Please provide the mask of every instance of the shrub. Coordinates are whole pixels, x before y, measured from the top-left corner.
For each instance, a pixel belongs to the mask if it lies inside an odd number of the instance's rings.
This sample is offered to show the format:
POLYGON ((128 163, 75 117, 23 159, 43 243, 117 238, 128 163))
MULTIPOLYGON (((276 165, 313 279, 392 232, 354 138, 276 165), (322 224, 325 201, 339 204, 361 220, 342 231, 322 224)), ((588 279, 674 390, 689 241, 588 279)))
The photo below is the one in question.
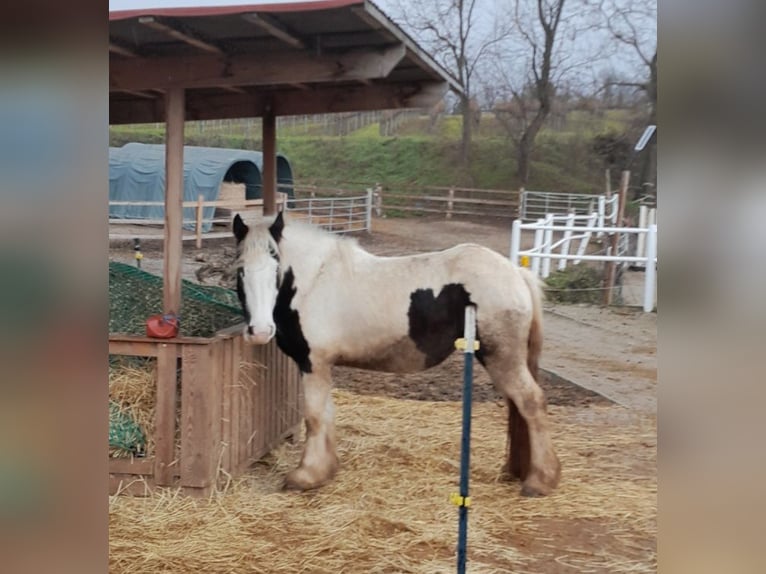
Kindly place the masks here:
POLYGON ((561 303, 600 303, 602 299, 603 272, 601 270, 581 263, 568 267, 564 270, 551 273, 545 281, 545 291, 548 300, 561 303))

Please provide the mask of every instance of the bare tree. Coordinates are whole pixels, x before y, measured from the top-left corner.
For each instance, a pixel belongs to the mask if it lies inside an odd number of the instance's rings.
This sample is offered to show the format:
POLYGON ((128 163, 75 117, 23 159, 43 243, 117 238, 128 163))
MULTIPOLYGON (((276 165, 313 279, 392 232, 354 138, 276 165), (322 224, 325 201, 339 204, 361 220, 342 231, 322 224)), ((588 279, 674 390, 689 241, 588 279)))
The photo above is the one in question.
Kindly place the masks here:
POLYGON ((513 45, 509 46, 499 68, 500 80, 509 92, 507 101, 496 107, 497 117, 517 144, 517 173, 520 186, 524 187, 529 179, 531 157, 537 137, 546 120, 553 110, 558 89, 565 83, 570 72, 591 59, 586 50, 576 46, 578 35, 592 26, 590 18, 583 12, 575 16, 570 6, 587 7, 587 3, 580 0, 512 0, 513 23, 515 32, 513 45))
MULTIPOLYGON (((622 73, 620 79, 611 80, 611 84, 615 86, 632 87, 644 93, 648 104, 647 124, 657 124, 657 42, 656 27, 657 5, 655 0, 602 0, 601 7, 606 23, 606 27, 614 41, 617 55, 627 60, 634 59, 633 66, 628 67, 636 72, 622 73)), ((648 147, 641 171, 641 183, 656 186, 656 139, 648 147)))
POLYGON ((423 44, 429 47, 434 57, 449 69, 454 70, 463 91, 459 98, 459 108, 462 118, 461 159, 464 165, 468 165, 476 105, 471 103, 474 93, 474 84, 479 68, 493 53, 498 44, 509 35, 510 27, 494 9, 494 4, 489 0, 396 0, 401 22, 414 33, 423 44))

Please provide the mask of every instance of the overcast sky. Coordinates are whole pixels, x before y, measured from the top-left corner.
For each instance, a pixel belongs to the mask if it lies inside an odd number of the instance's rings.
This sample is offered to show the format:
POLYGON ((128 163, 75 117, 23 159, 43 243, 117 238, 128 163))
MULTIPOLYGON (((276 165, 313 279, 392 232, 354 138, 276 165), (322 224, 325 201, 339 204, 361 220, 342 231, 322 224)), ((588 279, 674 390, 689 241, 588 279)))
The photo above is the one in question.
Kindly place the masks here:
MULTIPOLYGON (((109 0, 109 11, 116 11, 155 8, 167 8, 201 6, 253 6, 265 4, 319 2, 324 0, 109 0)), ((597 60, 592 61, 587 75, 591 77, 601 76, 608 70, 614 70, 619 76, 628 77, 646 73, 642 64, 635 59, 635 54, 628 50, 623 49, 612 55, 606 56, 602 53, 597 60)), ((593 42, 603 43, 604 31, 595 36, 591 35, 589 39, 581 36, 567 49, 575 51, 575 55, 580 51, 583 55, 584 60, 592 60, 591 56, 585 52, 593 52, 593 42)), ((398 21, 396 8, 397 0, 372 0, 375 4, 391 17, 398 21)), ((518 53, 511 59, 519 65, 520 61, 518 53)), ((583 76, 584 68, 579 75, 582 81, 587 81, 583 76)), ((511 0, 507 0, 508 10, 512 4, 511 0)), ((645 0, 652 3, 656 6, 656 0, 645 0)), ((488 0, 488 4, 493 4, 493 0, 488 0)), ((656 37, 656 24, 653 32, 656 37)), ((627 0, 617 0, 622 3, 627 0)), ((446 62, 448 68, 452 67, 446 62)), ((534 0, 529 0, 531 5, 534 0)))

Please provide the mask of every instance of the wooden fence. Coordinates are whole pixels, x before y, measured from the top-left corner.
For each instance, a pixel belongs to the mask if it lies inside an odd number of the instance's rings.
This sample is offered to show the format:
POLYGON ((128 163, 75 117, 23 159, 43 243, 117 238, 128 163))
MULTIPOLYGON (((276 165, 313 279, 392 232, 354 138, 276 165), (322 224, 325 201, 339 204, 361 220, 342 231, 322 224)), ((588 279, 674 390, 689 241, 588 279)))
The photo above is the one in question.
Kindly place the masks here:
POLYGON ((519 192, 510 190, 482 189, 475 188, 427 186, 419 187, 390 187, 376 186, 374 190, 375 194, 375 216, 413 213, 443 215, 447 220, 455 216, 476 217, 488 217, 512 220, 518 216, 519 202, 519 192))
POLYGON ((156 486, 181 486, 186 494, 205 497, 225 478, 234 478, 288 437, 299 434, 302 411, 300 374, 295 363, 279 351, 274 341, 262 346, 249 346, 243 342, 241 325, 220 331, 213 338, 185 337, 163 340, 111 333, 109 340, 110 355, 156 357, 156 411, 154 423, 154 450, 143 458, 109 458, 109 493, 146 494, 156 486), (180 406, 176 401, 180 385, 180 406), (180 381, 177 366, 180 359, 180 381))

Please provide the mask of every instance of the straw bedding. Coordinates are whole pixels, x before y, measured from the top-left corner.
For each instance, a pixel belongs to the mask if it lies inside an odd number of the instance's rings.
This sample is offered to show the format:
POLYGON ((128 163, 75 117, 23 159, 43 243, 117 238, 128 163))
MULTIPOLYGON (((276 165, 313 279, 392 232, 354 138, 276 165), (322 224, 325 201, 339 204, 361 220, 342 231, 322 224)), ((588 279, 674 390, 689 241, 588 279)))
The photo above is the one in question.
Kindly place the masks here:
MULTIPOLYGON (((447 502, 449 493, 457 489, 461 408, 458 402, 423 402, 359 395, 343 390, 335 390, 341 470, 333 483, 309 493, 280 492, 281 477, 300 459, 300 445, 285 444, 255 466, 249 475, 239 478, 204 501, 185 497, 172 489, 159 490, 147 498, 116 496, 110 498, 110 571, 117 573, 351 573, 384 572, 430 573, 454 571, 458 511, 447 502)), ((518 483, 502 482, 499 472, 504 450, 505 410, 494 403, 479 403, 474 405, 471 487, 473 504, 469 516, 469 571, 473 573, 508 572, 656 572, 656 431, 654 418, 639 418, 619 406, 550 407, 554 438, 563 466, 562 484, 552 496, 539 499, 520 498, 518 483)))

